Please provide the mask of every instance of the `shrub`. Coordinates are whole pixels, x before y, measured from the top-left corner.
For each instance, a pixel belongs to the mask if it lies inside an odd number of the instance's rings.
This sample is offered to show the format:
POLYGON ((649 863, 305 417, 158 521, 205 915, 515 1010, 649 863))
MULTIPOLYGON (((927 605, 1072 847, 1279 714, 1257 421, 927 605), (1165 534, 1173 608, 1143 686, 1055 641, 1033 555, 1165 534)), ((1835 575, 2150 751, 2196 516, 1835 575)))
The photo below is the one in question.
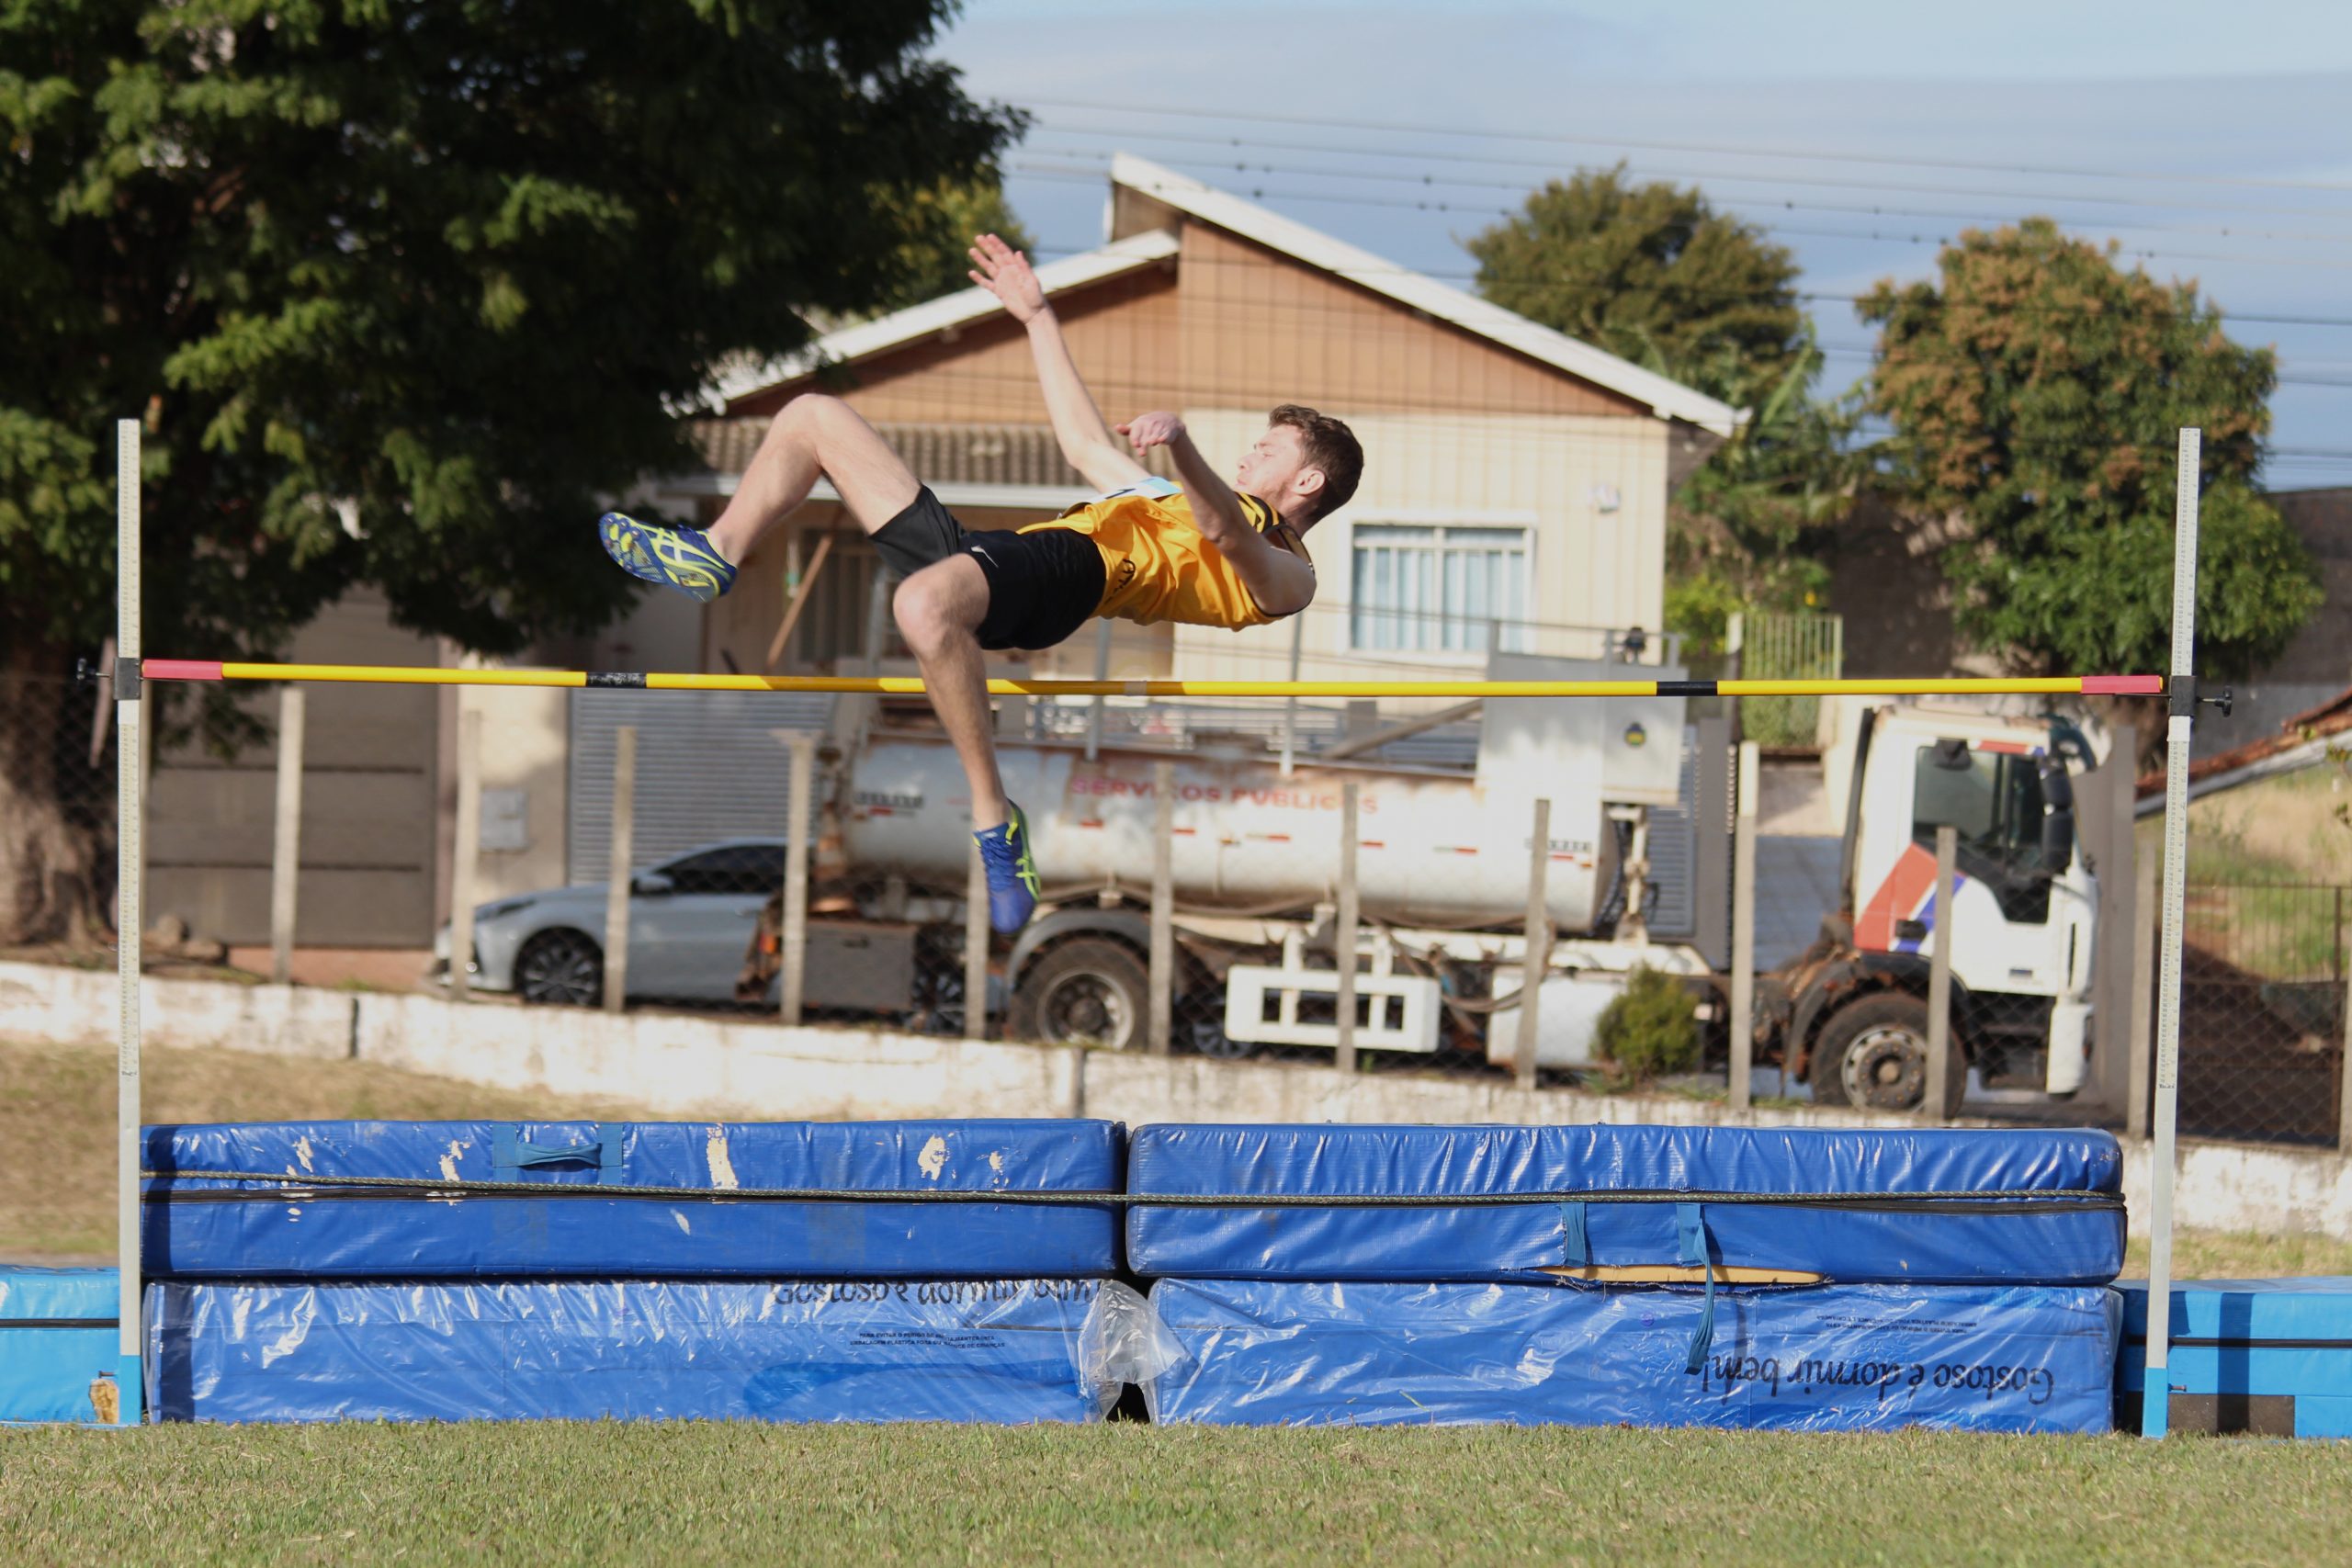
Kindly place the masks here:
POLYGON ((1610 1002, 1596 1022, 1595 1051, 1622 1077, 1640 1085, 1661 1075, 1689 1071, 1698 1065, 1702 1049, 1695 998, 1678 977, 1643 964, 1630 971, 1623 992, 1610 1002))

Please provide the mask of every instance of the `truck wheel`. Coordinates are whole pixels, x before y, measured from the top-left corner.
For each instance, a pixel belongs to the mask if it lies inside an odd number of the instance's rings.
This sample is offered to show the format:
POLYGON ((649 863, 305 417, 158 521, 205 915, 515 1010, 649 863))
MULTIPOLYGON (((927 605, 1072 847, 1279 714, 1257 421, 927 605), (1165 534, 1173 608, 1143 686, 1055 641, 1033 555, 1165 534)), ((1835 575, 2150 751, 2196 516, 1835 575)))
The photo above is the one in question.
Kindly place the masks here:
POLYGON ((542 932, 527 942, 514 962, 514 989, 526 1004, 594 1006, 602 998, 602 967, 600 949, 587 937, 577 931, 560 930, 542 932))
POLYGON ((1021 977, 1011 1002, 1007 1031, 1013 1038, 1123 1050, 1142 1044, 1148 1004, 1148 972, 1132 950, 1110 940, 1074 940, 1054 948, 1034 962, 1021 977))
MULTIPOLYGON (((1820 1032, 1808 1074, 1816 1103, 1849 1105, 1877 1111, 1915 1111, 1924 1102, 1928 1058, 1928 1010, 1924 1000, 1907 992, 1885 991, 1854 1001, 1832 1017, 1820 1032)), ((1967 1071, 1965 1053, 1957 1038, 1951 1039, 1948 1054, 1949 1104, 1956 1110, 1964 1093, 1967 1071)))

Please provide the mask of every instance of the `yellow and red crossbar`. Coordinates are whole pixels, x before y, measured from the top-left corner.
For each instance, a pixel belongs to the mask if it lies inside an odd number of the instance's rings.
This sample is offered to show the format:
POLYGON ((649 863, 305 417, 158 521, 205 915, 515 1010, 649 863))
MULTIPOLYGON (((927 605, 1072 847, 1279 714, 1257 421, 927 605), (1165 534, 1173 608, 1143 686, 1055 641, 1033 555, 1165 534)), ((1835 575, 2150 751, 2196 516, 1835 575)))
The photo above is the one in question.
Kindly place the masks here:
MULTIPOLYGON (((1553 698, 1628 696, 1706 696, 2162 695, 2165 682, 2156 675, 2094 675, 2057 677, 1878 679, 1538 681, 1448 680, 1420 681, 1330 680, 1327 681, 992 679, 987 684, 992 694, 1039 696, 1224 697, 1553 698)), ((141 665, 146 679, 180 682, 285 682, 433 685, 920 695, 926 690, 920 677, 796 676, 673 672, 632 672, 217 661, 148 659, 141 665)))

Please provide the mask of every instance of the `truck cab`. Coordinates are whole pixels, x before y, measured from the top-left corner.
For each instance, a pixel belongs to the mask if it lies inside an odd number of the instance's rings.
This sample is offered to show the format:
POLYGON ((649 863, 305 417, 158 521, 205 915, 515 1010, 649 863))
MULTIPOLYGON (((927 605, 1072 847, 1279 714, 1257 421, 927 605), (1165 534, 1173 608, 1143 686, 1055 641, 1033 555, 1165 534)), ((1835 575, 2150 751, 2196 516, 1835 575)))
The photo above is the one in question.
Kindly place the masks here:
POLYGON ((1958 843, 1950 931, 1955 1089, 1972 1061, 1986 1082, 2032 1080, 2054 1097, 2073 1094, 2085 1079, 2097 884, 2076 844, 2069 759, 2086 766, 2088 750, 2064 724, 1923 707, 1867 713, 1857 741, 1841 877, 1846 910, 1791 977, 1794 1013, 1789 1039, 1806 1053, 1806 1075, 1817 1100, 1894 1110, 1918 1103, 1924 1081, 1927 985, 1936 930, 1946 915, 1937 905, 1937 829, 1953 827, 1958 843))

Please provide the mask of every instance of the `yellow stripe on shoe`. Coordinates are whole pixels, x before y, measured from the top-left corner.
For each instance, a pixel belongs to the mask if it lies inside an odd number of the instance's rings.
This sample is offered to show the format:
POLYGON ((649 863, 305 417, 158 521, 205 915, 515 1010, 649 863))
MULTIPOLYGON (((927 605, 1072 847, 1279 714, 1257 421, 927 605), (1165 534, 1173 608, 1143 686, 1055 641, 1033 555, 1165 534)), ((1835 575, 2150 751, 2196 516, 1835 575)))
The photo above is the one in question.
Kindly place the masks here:
POLYGON ((652 526, 618 513, 607 513, 598 521, 599 540, 611 558, 632 576, 674 589, 702 603, 712 602, 731 588, 737 571, 709 543, 707 536, 698 530, 652 526))

